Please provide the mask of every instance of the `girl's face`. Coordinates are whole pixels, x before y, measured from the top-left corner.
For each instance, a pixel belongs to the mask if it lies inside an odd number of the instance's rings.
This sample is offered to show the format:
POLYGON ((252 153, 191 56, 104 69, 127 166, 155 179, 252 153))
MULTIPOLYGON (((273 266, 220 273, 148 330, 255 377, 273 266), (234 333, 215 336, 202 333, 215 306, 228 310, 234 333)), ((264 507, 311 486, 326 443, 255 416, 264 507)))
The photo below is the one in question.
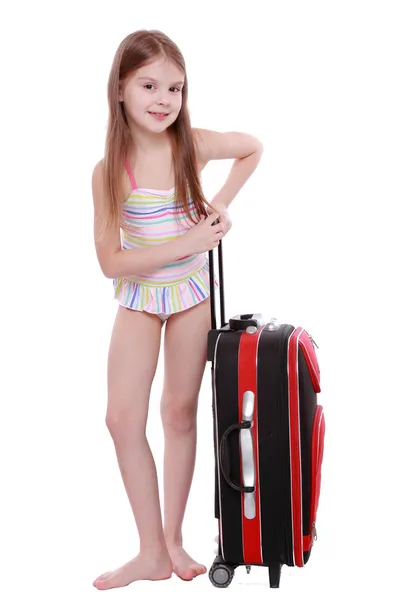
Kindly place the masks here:
POLYGON ((182 89, 184 82, 184 75, 178 67, 164 58, 160 58, 152 63, 139 69, 125 80, 121 85, 119 100, 124 102, 125 111, 129 119, 142 128, 155 133, 164 131, 176 120, 182 105, 182 89))

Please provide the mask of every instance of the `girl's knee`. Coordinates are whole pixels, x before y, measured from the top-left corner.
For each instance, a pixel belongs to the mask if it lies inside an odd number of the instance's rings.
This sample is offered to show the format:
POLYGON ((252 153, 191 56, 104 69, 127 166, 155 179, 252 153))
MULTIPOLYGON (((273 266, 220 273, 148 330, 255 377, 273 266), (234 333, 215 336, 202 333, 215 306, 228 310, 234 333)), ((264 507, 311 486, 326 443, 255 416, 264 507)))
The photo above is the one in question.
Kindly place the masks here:
POLYGON ((192 398, 164 395, 161 404, 161 415, 164 428, 172 429, 177 432, 188 432, 195 428, 196 424, 197 410, 197 398, 192 398))
POLYGON ((142 434, 145 435, 145 424, 141 423, 135 414, 134 410, 131 407, 127 408, 113 407, 115 408, 108 409, 105 420, 106 424, 111 436, 115 440, 123 441, 125 438, 130 439, 138 439, 142 434))

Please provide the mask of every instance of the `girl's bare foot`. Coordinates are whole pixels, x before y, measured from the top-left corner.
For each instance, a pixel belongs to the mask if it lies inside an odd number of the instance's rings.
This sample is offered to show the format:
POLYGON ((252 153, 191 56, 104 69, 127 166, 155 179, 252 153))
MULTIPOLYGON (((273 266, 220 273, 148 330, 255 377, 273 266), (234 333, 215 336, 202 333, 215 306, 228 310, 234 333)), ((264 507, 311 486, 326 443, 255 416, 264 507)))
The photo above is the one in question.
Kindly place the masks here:
POLYGON ((198 563, 191 558, 181 546, 170 546, 168 549, 173 565, 173 570, 176 575, 182 579, 189 581, 199 575, 204 574, 208 571, 205 566, 198 563))
POLYGON ((157 556, 149 554, 143 554, 139 553, 135 558, 121 567, 113 571, 105 573, 96 579, 93 584, 97 589, 102 590, 126 586, 135 581, 140 580, 161 580, 170 578, 173 570, 171 558, 166 552, 157 556))

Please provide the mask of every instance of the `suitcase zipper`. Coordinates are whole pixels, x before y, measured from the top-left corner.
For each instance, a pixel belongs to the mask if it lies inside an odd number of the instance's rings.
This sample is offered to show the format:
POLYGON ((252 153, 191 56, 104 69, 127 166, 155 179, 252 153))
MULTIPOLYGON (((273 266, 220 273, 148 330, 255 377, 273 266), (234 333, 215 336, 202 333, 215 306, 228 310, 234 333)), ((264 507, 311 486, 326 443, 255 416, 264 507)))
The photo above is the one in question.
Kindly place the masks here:
POLYGON ((312 531, 311 529, 313 543, 313 545, 315 540, 316 542, 318 538, 317 534, 316 525, 314 521, 312 524, 312 531))
POLYGON ((316 521, 318 504, 319 502, 321 479, 321 472, 323 457, 324 444, 325 424, 323 407, 321 405, 317 405, 313 426, 311 448, 311 488, 310 519, 312 523, 311 530, 311 540, 312 546, 317 539, 316 521))

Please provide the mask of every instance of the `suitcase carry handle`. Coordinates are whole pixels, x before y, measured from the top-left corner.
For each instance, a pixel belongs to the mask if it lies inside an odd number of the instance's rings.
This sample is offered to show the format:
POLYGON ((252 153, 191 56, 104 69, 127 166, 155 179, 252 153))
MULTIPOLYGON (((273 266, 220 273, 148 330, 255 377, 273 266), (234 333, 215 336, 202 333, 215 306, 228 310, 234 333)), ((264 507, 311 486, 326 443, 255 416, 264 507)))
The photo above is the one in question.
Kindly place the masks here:
POLYGON ((233 317, 229 320, 229 325, 232 330, 239 331, 245 330, 251 326, 258 328, 262 325, 264 325, 264 321, 261 314, 245 314, 241 315, 237 315, 233 317))
POLYGON ((251 493, 255 491, 255 486, 244 486, 233 482, 230 476, 230 455, 228 441, 228 437, 234 430, 251 429, 251 421, 243 421, 243 422, 232 425, 226 430, 222 436, 220 444, 220 465, 223 476, 230 487, 237 491, 248 493, 251 493))

